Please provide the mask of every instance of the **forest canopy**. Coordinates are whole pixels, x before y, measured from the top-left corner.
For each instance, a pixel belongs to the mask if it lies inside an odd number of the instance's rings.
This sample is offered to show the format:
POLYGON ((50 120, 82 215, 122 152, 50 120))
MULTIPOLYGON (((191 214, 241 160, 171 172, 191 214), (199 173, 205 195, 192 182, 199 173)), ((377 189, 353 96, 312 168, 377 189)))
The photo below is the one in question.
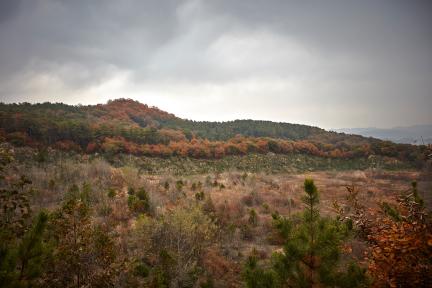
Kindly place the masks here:
POLYGON ((319 128, 305 125, 251 120, 238 120, 226 122, 213 122, 185 120, 174 115, 130 99, 117 99, 104 104, 84 106, 80 105, 74 106, 61 103, 44 103, 32 104, 28 103, 12 104, 0 103, 0 135, 15 146, 48 147, 86 153, 104 153, 108 154, 121 153, 161 157, 177 156, 208 159, 216 159, 231 155, 242 155, 254 153, 264 154, 269 153, 284 154, 297 153, 329 158, 342 158, 346 159, 368 157, 375 155, 391 158, 397 161, 408 162, 415 165, 422 162, 426 156, 427 147, 402 144, 354 135, 332 132, 319 128))

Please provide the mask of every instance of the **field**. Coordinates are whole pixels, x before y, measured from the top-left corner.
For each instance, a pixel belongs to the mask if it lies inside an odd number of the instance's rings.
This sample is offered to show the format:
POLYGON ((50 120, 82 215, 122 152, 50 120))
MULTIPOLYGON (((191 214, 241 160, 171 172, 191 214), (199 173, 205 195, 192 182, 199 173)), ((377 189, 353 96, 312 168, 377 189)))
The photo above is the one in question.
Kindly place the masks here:
MULTIPOLYGON (((201 160, 185 158, 155 158, 120 155, 114 158, 66 153, 50 150, 42 160, 37 151, 26 148, 15 148, 14 161, 7 166, 5 180, 9 182, 19 181, 20 175, 24 175, 31 183, 28 188, 33 213, 44 210, 54 213, 76 192, 85 193, 92 211, 91 218, 94 224, 109 228, 120 253, 119 257, 128 268, 124 268, 122 279, 131 286, 149 283, 129 271, 134 269, 137 259, 147 259, 146 265, 156 265, 152 249, 160 249, 157 244, 167 235, 151 236, 159 225, 175 225, 171 222, 163 224, 166 218, 174 215, 172 221, 184 229, 199 229, 188 225, 189 218, 198 223, 209 220, 209 227, 204 225, 202 229, 211 231, 211 237, 203 236, 206 242, 199 255, 189 262, 179 253, 177 261, 194 267, 198 283, 211 279, 214 287, 243 287, 242 273, 244 264, 250 254, 257 254, 263 263, 268 263, 273 252, 280 251, 282 242, 274 228, 272 216, 276 214, 290 218, 305 209, 301 199, 304 194, 303 182, 307 178, 313 179, 319 190, 320 200, 319 208, 323 216, 336 216, 335 203, 347 208, 347 187, 354 187, 358 193, 358 200, 371 211, 379 210, 381 202, 396 203, 394 199, 410 190, 412 181, 417 181, 420 196, 425 200, 426 205, 430 210, 432 203, 432 178, 430 172, 417 171, 382 158, 370 158, 356 161, 329 159, 303 155, 254 155, 229 157, 219 160, 201 160), (195 207, 199 207, 205 213, 196 215, 195 207), (141 198, 138 191, 145 191, 141 198), (138 198, 146 202, 138 202, 138 198), (139 216, 143 211, 145 216, 139 216)), ((351 250, 350 258, 366 265, 363 258, 367 250, 366 242, 352 237, 348 242, 351 250)), ((179 268, 170 276, 178 281, 182 280, 186 272, 179 268)), ((196 238, 188 244, 196 245, 196 238)), ((167 228, 178 232, 178 227, 167 228)))

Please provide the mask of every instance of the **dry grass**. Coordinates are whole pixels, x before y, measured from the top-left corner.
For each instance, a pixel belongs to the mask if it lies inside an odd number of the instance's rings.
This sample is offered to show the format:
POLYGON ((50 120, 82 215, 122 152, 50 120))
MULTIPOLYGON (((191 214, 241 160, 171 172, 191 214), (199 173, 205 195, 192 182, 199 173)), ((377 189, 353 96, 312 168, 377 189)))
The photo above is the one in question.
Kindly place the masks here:
MULTIPOLYGON (((391 201, 399 194, 410 189, 412 180, 418 181, 419 194, 423 196, 430 209, 432 201, 432 179, 431 174, 416 172, 391 172, 368 170, 364 171, 328 172, 311 172, 299 174, 280 174, 268 175, 261 173, 242 173, 233 171, 218 174, 185 176, 181 177, 173 175, 150 175, 141 173, 137 168, 127 166, 116 169, 103 160, 74 162, 68 159, 56 165, 41 167, 32 166, 26 169, 27 174, 33 182, 33 186, 37 192, 34 205, 40 208, 53 208, 61 202, 65 192, 74 183, 81 188, 84 183, 90 183, 97 213, 95 214, 96 221, 109 225, 117 231, 122 249, 127 250, 128 234, 135 222, 135 216, 129 210, 127 202, 129 188, 138 189, 143 186, 149 195, 155 217, 179 206, 186 206, 205 203, 211 198, 214 208, 214 215, 220 229, 218 239, 208 252, 202 263, 222 287, 238 287, 240 280, 240 271, 247 255, 256 250, 263 259, 268 259, 273 252, 280 248, 280 242, 273 228, 271 214, 276 212, 287 217, 302 210, 303 183, 305 178, 313 178, 320 192, 320 210, 323 215, 334 215, 333 204, 335 200, 342 202, 346 199, 347 193, 346 186, 354 186, 358 189, 360 202, 368 207, 377 208, 380 201, 391 201), (257 224, 251 224, 249 212, 253 209, 257 214, 257 224), (116 189, 116 196, 110 199, 106 193, 110 189, 116 189), (196 194, 202 192, 205 199, 198 199, 196 194)), ((364 244, 354 240, 351 244, 354 256, 360 259, 364 250, 364 244)))

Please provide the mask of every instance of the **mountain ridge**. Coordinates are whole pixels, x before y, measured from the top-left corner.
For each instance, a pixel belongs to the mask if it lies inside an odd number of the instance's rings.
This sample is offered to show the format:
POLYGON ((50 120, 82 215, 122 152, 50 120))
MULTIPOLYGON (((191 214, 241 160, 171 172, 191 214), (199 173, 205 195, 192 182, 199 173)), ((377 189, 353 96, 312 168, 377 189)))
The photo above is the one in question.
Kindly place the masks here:
POLYGON ((156 107, 152 107, 134 100, 121 98, 109 101, 105 104, 81 106, 68 105, 60 103, 40 103, 0 104, 0 136, 10 143, 19 146, 48 147, 87 153, 106 153, 110 154, 123 153, 161 157, 177 156, 199 158, 220 158, 230 155, 243 155, 251 153, 266 153, 270 152, 279 154, 298 153, 331 158, 349 158, 368 157, 375 155, 393 158, 403 161, 416 161, 422 158, 426 147, 398 144, 371 138, 328 131, 321 128, 305 125, 261 120, 238 120, 223 122, 197 121, 183 119, 156 107))

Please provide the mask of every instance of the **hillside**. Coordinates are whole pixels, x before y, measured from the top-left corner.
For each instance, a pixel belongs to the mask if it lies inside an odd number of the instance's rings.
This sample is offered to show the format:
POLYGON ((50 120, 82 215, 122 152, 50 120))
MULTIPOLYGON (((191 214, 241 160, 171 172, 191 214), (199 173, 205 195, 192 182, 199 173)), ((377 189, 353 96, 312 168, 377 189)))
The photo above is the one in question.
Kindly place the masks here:
POLYGON ((269 121, 239 120, 227 122, 201 122, 182 119, 159 109, 128 99, 117 99, 104 104, 85 106, 74 106, 57 103, 31 104, 27 103, 13 104, 0 104, 0 136, 16 146, 27 146, 39 148, 50 147, 58 149, 89 153, 102 153, 110 155, 121 153, 161 157, 175 156, 208 159, 216 159, 232 155, 265 154, 270 152, 280 154, 306 154, 319 157, 351 159, 366 157, 373 155, 391 158, 400 161, 414 163, 425 159, 427 147, 402 144, 354 135, 326 131, 320 128, 297 124, 277 123, 269 121))

